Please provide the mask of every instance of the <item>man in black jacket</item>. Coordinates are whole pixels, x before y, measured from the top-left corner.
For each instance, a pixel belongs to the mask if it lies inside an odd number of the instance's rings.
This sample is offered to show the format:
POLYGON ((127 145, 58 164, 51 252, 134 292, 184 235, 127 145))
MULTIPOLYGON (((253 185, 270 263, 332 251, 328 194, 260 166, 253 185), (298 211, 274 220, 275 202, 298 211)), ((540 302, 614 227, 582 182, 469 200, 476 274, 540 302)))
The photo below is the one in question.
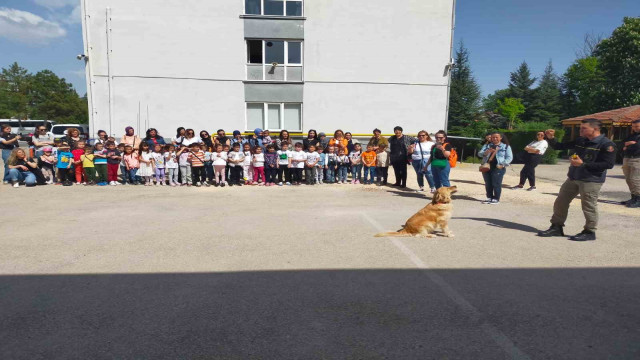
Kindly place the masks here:
POLYGON ((554 204, 554 213, 551 219, 551 227, 545 231, 541 231, 537 234, 543 237, 564 236, 563 228, 567 217, 570 204, 579 193, 581 197, 582 210, 586 219, 586 223, 582 232, 569 238, 574 241, 588 241, 596 239, 595 231, 597 227, 598 217, 597 203, 600 190, 606 178, 607 169, 612 169, 615 163, 615 154, 616 148, 615 144, 601 133, 601 122, 596 119, 584 119, 580 127, 580 136, 574 141, 563 143, 556 143, 554 130, 547 130, 545 133, 548 139, 549 145, 557 150, 574 149, 576 153, 571 156, 571 164, 568 174, 568 178, 561 187, 557 198, 554 204))
POLYGON ((631 134, 623 141, 624 145, 623 149, 624 153, 623 165, 622 167, 625 178, 630 190, 632 198, 624 203, 623 204, 630 208, 640 208, 640 119, 632 121, 631 134))
POLYGON ((395 136, 390 137, 388 140, 390 147, 390 162, 394 169, 396 181, 394 185, 402 188, 406 188, 408 157, 408 152, 410 145, 416 142, 416 138, 405 135, 404 136, 402 127, 396 126, 394 129, 395 136))

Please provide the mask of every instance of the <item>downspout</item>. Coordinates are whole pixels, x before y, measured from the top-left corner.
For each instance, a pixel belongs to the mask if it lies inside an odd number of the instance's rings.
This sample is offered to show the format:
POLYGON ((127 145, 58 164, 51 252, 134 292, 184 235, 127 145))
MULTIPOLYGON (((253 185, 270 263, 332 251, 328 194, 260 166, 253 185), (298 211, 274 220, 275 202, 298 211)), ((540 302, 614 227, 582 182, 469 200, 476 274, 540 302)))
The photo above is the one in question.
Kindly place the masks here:
POLYGON ((453 0, 452 8, 451 29, 450 52, 450 59, 448 73, 447 97, 446 104, 445 121, 445 125, 444 130, 447 131, 448 127, 449 102, 450 100, 451 78, 451 73, 453 69, 454 62, 453 57, 454 41, 455 19, 456 0, 453 0))
POLYGON ((112 133, 113 126, 113 115, 114 111, 113 106, 113 80, 111 62, 112 45, 111 26, 111 10, 108 6, 106 9, 106 23, 107 51, 107 65, 108 77, 109 109, 109 134, 112 136, 116 135, 112 133))
POLYGON ((87 95, 89 111, 89 132, 93 137, 95 134, 95 114, 96 114, 93 103, 93 79, 92 62, 91 64, 92 56, 91 49, 92 51, 90 32, 90 15, 87 14, 87 0, 83 0, 81 3, 81 10, 83 15, 83 19, 82 23, 85 48, 85 70, 87 90, 87 95))

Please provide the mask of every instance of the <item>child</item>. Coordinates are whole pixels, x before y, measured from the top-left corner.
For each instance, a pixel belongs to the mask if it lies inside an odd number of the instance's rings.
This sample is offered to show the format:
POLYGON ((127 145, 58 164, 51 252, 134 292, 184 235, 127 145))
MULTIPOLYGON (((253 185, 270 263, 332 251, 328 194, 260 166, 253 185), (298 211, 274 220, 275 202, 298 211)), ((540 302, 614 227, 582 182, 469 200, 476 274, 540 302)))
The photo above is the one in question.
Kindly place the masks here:
POLYGON ((337 164, 338 168, 338 173, 336 178, 338 183, 345 184, 347 181, 347 174, 350 167, 350 162, 349 158, 346 154, 346 150, 340 148, 339 155, 336 159, 337 164))
MULTIPOLYGON (((230 173, 231 167, 229 163, 227 163, 225 167, 225 177, 227 180, 230 179, 230 173)), ((223 147, 223 151, 227 156, 228 159, 228 154, 230 151, 230 146, 226 144, 224 144, 223 147)))
MULTIPOLYGON (((121 160, 119 164, 122 183, 124 185, 127 181, 126 175, 127 177, 126 165, 124 161, 124 157, 122 156, 121 156, 121 160)), ((116 146, 117 149, 120 153, 122 155, 125 153, 125 143, 121 143, 116 146)), ((134 151, 138 151, 136 150, 134 149, 134 151)), ((114 143, 115 145, 115 140, 114 143)))
POLYGON ((289 165, 290 163, 291 151, 288 150, 288 142, 285 141, 281 143, 281 150, 277 150, 278 163, 277 167, 278 171, 278 186, 283 186, 283 181, 286 181, 286 185, 291 185, 291 175, 289 165))
POLYGON ((316 178, 317 171, 316 166, 319 160, 319 154, 315 151, 316 147, 313 145, 308 145, 308 153, 306 154, 305 169, 305 176, 307 185, 314 185, 316 178))
POLYGON ((362 164, 361 153, 361 144, 354 144, 354 150, 350 152, 349 157, 351 164, 352 184, 360 184, 362 164))
POLYGON ((389 158, 388 153, 386 150, 386 144, 378 144, 378 152, 376 155, 376 163, 377 185, 379 186, 388 184, 387 183, 389 164, 389 158))
MULTIPOLYGON (((201 150, 198 142, 190 145, 188 160, 191 165, 192 185, 199 187, 201 186, 201 182, 202 176, 205 170, 204 167, 204 151, 201 150)), ((209 186, 209 184, 206 185, 209 186)))
POLYGON ((67 143, 61 143, 58 149, 58 157, 57 161, 58 175, 59 181, 65 186, 71 186, 72 182, 73 176, 71 172, 71 168, 73 163, 73 154, 69 151, 69 147, 67 143))
POLYGON ((253 181, 260 186, 264 185, 265 181, 265 177, 264 166, 265 160, 264 155, 262 152, 262 147, 256 146, 253 150, 253 156, 252 161, 254 176, 253 181))
POLYGON ((103 186, 107 185, 108 178, 107 173, 107 159, 105 154, 104 143, 96 143, 94 147, 94 166, 97 173, 97 186, 103 186))
POLYGON ((326 167, 326 155, 322 146, 318 146, 317 150, 318 156, 319 154, 319 159, 316 165, 316 183, 321 184, 323 184, 324 176, 324 171, 326 167))
POLYGON ((212 149, 207 147, 204 143, 200 145, 200 149, 204 152, 204 167, 205 173, 202 178, 202 182, 207 184, 207 186, 213 185, 213 179, 214 169, 213 171, 212 149), (206 173, 206 179, 204 176, 206 173))
POLYGON ((227 184, 226 179, 225 169, 227 164, 228 157, 227 153, 223 151, 224 146, 218 143, 215 147, 216 152, 212 154, 214 173, 215 185, 223 187, 227 184))
POLYGON ((328 183, 336 183, 336 176, 335 176, 337 161, 337 154, 335 154, 335 147, 330 146, 327 148, 326 159, 325 161, 326 163, 325 167, 326 171, 326 179, 328 183))
POLYGON ((85 152, 84 148, 86 143, 82 141, 78 141, 76 144, 76 148, 71 151, 73 155, 74 161, 75 176, 76 182, 76 186, 81 184, 86 185, 86 177, 84 176, 84 172, 81 157, 85 152))
POLYGON ((125 151, 123 156, 123 160, 125 164, 125 172, 123 177, 126 185, 127 179, 133 185, 138 185, 137 174, 140 167, 139 154, 133 151, 133 147, 128 144, 125 147, 125 151))
POLYGON ((275 145, 271 144, 266 147, 268 152, 264 156, 265 162, 265 166, 266 186, 271 186, 275 185, 277 175, 278 157, 275 150, 275 145))
POLYGON ((290 159, 290 166, 292 173, 292 185, 299 185, 302 181, 302 176, 303 170, 305 166, 306 157, 306 153, 302 150, 303 146, 299 141, 295 145, 295 151, 292 152, 290 159))
POLYGON ((165 159, 163 151, 163 148, 161 144, 154 144, 154 151, 152 155, 155 166, 155 170, 156 186, 159 185, 163 186, 166 184, 165 175, 166 177, 165 170, 165 159))
POLYGON ((231 168, 230 173, 229 186, 235 185, 242 186, 240 180, 242 176, 243 168, 243 163, 245 159, 245 155, 240 149, 240 143, 235 142, 232 147, 232 151, 228 153, 228 163, 231 168))
POLYGON ((84 153, 81 157, 82 166, 84 170, 84 176, 87 182, 86 185, 94 185, 95 183, 96 174, 94 164, 94 160, 95 156, 93 154, 93 150, 91 146, 86 145, 84 148, 84 153))
POLYGON ((190 187, 192 179, 191 167, 188 160, 189 152, 187 146, 181 146, 176 155, 178 156, 178 161, 181 177, 181 186, 185 186, 190 187))
POLYGON ((116 148, 115 143, 111 142, 106 142, 107 149, 105 155, 107 159, 107 168, 108 180, 110 185, 114 186, 118 185, 118 169, 121 163, 122 159, 121 152, 116 148))
POLYGON ((376 159, 376 153, 373 149, 373 145, 368 143, 367 147, 367 151, 362 154, 361 159, 362 157, 362 162, 364 166, 364 177, 363 182, 365 185, 369 184, 373 184, 375 179, 376 159), (370 175, 369 181, 368 179, 367 181, 369 173, 370 175))
POLYGON ((145 186, 152 186, 152 178, 154 174, 153 165, 153 155, 150 148, 148 143, 144 141, 140 143, 138 152, 139 168, 136 174, 141 177, 143 182, 145 186))
POLYGON ((54 166, 56 162, 55 158, 52 154, 52 147, 43 147, 43 155, 40 156, 39 160, 39 164, 41 171, 46 179, 48 184, 54 184, 54 166))
POLYGON ((168 172, 169 184, 173 187, 177 186, 178 184, 179 171, 178 170, 178 157, 175 150, 175 146, 171 144, 165 146, 165 152, 164 152, 166 171, 168 172))
POLYGON ((272 137, 271 139, 269 130, 264 130, 263 133, 263 139, 262 143, 266 150, 266 146, 271 145, 273 142, 272 137))
POLYGON ((253 175, 252 157, 251 148, 250 144, 246 143, 243 146, 244 160, 242 164, 243 168, 243 176, 245 183, 249 185, 252 183, 253 175))

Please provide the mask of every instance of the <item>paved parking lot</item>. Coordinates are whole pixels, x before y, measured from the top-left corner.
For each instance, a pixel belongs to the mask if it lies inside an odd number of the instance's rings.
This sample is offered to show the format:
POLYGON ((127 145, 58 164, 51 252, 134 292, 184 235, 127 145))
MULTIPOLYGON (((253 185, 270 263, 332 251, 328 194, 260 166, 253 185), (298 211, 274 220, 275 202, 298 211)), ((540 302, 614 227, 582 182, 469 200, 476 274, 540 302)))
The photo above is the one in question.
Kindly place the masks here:
MULTIPOLYGON (((600 203, 601 221, 597 242, 576 243, 560 238, 537 238, 534 231, 547 227, 553 200, 566 171, 566 166, 540 166, 538 193, 505 190, 501 205, 482 206, 482 179, 475 166, 463 166, 452 171, 452 183, 459 186, 452 223, 455 238, 416 239, 373 238, 378 231, 397 230, 407 218, 429 201, 426 195, 389 188, 343 185, 285 188, 60 187, 18 188, 0 187, 4 207, 13 217, 1 224, 0 247, 0 359, 97 359, 219 358, 292 359, 338 358, 449 359, 637 359, 640 355, 640 247, 637 228, 640 212, 614 204, 628 195, 618 167, 611 172, 600 203)), ((577 201, 572 208, 566 232, 580 232, 583 220, 577 201)), ((505 177, 505 185, 514 185, 517 166, 505 177)))

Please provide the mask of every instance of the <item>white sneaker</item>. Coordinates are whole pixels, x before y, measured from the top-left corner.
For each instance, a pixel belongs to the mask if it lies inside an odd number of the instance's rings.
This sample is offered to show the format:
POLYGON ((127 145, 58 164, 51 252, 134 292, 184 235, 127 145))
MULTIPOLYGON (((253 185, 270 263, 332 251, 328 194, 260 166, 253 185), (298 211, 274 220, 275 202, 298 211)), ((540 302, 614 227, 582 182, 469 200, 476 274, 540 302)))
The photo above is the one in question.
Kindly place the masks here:
POLYGON ((425 192, 424 187, 420 187, 417 191, 416 189, 416 192, 424 192, 424 190, 425 192))
POLYGON ((492 201, 492 199, 488 198, 486 200, 482 201, 482 204, 490 204, 492 201))
POLYGON ((493 198, 489 204, 494 205, 495 205, 499 204, 499 200, 494 199, 493 198))
POLYGON ((19 187, 19 183, 17 182, 12 185, 14 188, 18 188, 19 187))
POLYGON ((112 182, 108 182, 110 183, 108 184, 112 186, 116 184, 115 183, 114 181, 110 181, 112 182))

